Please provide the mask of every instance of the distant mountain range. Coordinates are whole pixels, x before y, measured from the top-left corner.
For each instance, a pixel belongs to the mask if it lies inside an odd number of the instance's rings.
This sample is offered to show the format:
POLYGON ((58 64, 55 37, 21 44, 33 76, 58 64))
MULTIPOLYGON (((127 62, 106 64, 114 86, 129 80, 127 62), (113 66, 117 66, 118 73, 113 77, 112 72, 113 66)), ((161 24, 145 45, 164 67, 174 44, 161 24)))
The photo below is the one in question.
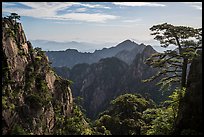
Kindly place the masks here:
POLYGON ((47 51, 46 53, 52 63, 52 66, 55 67, 62 67, 64 66, 72 68, 75 65, 81 63, 86 63, 90 64, 98 62, 101 59, 109 57, 116 57, 125 62, 128 64, 130 64, 138 53, 141 53, 146 46, 143 44, 138 44, 133 41, 127 40, 126 40, 113 47, 108 48, 104 48, 101 50, 96 50, 92 53, 82 53, 75 49, 68 49, 64 51, 47 51))
POLYGON ((155 85, 156 81, 149 83, 143 83, 142 80, 146 79, 157 73, 158 69, 152 68, 145 64, 145 60, 149 57, 154 53, 158 53, 149 45, 147 46, 143 44, 136 44, 134 41, 127 40, 114 47, 109 48, 95 51, 94 53, 81 53, 75 50, 70 50, 59 52, 47 52, 47 54, 52 61, 54 58, 54 65, 60 65, 54 68, 57 74, 74 82, 71 88, 73 92, 74 97, 80 96, 83 98, 83 102, 82 106, 86 109, 86 113, 88 117, 92 118, 96 118, 97 115, 108 107, 110 101, 119 95, 126 93, 139 93, 156 101, 157 103, 164 100, 168 93, 166 92, 163 96, 161 91, 159 91, 159 87, 155 85), (70 62, 73 63, 71 68, 65 67, 59 67, 60 66, 64 66, 70 62), (80 59, 81 63, 77 63, 80 59), (59 63, 64 63, 63 65, 59 63))
POLYGON ((43 49, 41 50, 48 51, 60 51, 68 49, 76 49, 81 52, 94 52, 96 48, 98 49, 102 49, 104 47, 108 47, 108 46, 110 47, 111 45, 115 45, 115 43, 106 42, 101 44, 86 42, 76 42, 78 41, 62 42, 52 41, 44 40, 31 40, 31 42, 34 48, 35 47, 40 47, 43 49))

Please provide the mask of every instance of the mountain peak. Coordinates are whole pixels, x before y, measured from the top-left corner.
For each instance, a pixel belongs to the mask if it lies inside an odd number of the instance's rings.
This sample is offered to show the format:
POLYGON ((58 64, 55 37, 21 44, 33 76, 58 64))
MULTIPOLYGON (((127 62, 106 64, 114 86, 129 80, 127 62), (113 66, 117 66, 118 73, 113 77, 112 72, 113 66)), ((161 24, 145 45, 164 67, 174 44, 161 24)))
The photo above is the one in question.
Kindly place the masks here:
POLYGON ((135 43, 135 42, 128 39, 124 41, 119 44, 131 44, 135 43))
POLYGON ((136 43, 135 42, 128 39, 118 44, 116 47, 124 48, 131 49, 136 47, 140 45, 136 43))
POLYGON ((143 54, 149 56, 153 54, 153 53, 157 53, 157 51, 153 49, 153 47, 149 45, 147 45, 144 49, 142 53, 143 54))
POLYGON ((155 52, 155 51, 152 46, 148 45, 147 45, 144 50, 150 50, 155 52))
POLYGON ((66 49, 66 52, 73 52, 77 53, 80 52, 76 49, 66 49))

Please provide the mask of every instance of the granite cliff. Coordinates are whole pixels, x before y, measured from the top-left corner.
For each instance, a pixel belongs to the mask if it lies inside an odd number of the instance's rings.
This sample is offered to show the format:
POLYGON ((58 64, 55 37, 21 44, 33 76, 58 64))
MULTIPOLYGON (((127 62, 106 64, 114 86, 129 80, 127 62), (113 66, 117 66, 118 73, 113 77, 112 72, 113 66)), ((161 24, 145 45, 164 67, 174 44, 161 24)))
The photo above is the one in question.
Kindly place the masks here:
POLYGON ((199 56, 193 59, 193 61, 190 67, 190 70, 187 82, 186 93, 183 99, 181 100, 178 113, 178 116, 176 120, 175 129, 174 133, 177 134, 184 134, 188 135, 199 134, 203 134, 203 130, 202 126, 203 124, 202 99, 202 50, 200 50, 197 52, 199 56))
POLYGON ((2 130, 3 134, 33 134, 38 135, 47 134, 51 134, 55 133, 56 128, 56 124, 57 118, 61 116, 65 117, 69 117, 71 115, 73 102, 72 93, 70 87, 70 83, 68 80, 64 80, 55 74, 50 66, 48 58, 43 51, 39 48, 33 49, 31 43, 27 39, 21 24, 12 19, 7 18, 3 17, 2 20, 2 69, 3 73, 2 78, 2 130))

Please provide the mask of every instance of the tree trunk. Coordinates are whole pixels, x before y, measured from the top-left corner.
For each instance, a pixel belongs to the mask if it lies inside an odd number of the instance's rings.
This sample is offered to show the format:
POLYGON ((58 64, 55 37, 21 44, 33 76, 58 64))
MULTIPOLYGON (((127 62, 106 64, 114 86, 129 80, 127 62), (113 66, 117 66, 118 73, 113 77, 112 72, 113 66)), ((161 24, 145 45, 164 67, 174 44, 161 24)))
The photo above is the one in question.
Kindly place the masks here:
MULTIPOLYGON (((182 70, 181 85, 180 90, 183 90, 183 88, 186 88, 186 81, 187 77, 186 79, 187 73, 187 69, 188 59, 187 58, 183 58, 182 70)), ((182 96, 182 92, 180 92, 182 91, 178 92, 178 97, 179 101, 178 108, 181 108, 181 104, 183 100, 182 96)), ((176 121, 178 120, 174 120, 174 128, 176 125, 176 121)))
MULTIPOLYGON (((180 90, 183 90, 183 88, 186 88, 187 74, 187 69, 188 59, 186 58, 185 57, 183 61, 182 72, 181 85, 180 90)), ((182 92, 181 91, 177 94, 180 94, 178 95, 179 101, 179 106, 180 106, 182 98, 182 92)))
POLYGON ((186 83, 187 69, 188 59, 186 58, 184 58, 182 68, 182 75, 181 84, 181 88, 186 87, 186 83))

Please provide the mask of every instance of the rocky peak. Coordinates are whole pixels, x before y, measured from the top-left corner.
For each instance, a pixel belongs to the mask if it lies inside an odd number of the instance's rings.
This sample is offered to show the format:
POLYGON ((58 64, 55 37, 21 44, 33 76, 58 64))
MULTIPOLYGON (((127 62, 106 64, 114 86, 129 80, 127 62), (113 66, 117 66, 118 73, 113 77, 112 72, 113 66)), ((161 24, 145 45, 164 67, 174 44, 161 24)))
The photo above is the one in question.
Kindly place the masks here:
POLYGON ((157 53, 156 52, 153 48, 152 46, 148 45, 144 48, 144 49, 142 53, 143 54, 147 56, 149 56, 153 54, 153 53, 157 53))
POLYGON ((2 69, 3 73, 2 80, 2 121, 3 125, 2 128, 3 134, 19 134, 15 132, 22 132, 28 134, 37 134, 37 135, 54 133, 57 119, 60 116, 69 117, 70 113, 71 115, 73 101, 72 94, 69 86, 70 82, 62 79, 53 72, 50 66, 48 58, 43 51, 39 48, 33 49, 31 43, 27 40, 21 23, 15 22, 13 20, 6 18, 2 18, 2 47, 3 51, 2 64, 2 69))
POLYGON ((135 42, 128 39, 129 40, 126 40, 118 44, 115 48, 120 48, 124 50, 130 51, 136 47, 137 47, 140 45, 136 43, 135 42))
POLYGON ((116 54, 115 57, 116 57, 130 65, 138 54, 142 52, 144 51, 142 50, 144 50, 146 46, 143 43, 139 45, 136 43, 132 41, 128 40, 125 41, 121 43, 123 43, 122 45, 118 44, 122 47, 123 45, 123 47, 127 47, 127 49, 125 48, 121 51, 116 54))
POLYGON ((136 55, 132 64, 131 65, 135 66, 136 65, 137 66, 143 64, 146 66, 145 63, 146 59, 150 57, 152 54, 157 53, 152 47, 153 46, 148 45, 146 46, 145 46, 141 52, 136 55))
POLYGON ((134 42, 128 39, 124 41, 117 45, 127 45, 135 43, 134 42))
POLYGON ((78 50, 74 49, 67 49, 66 52, 69 52, 78 53, 78 50))

